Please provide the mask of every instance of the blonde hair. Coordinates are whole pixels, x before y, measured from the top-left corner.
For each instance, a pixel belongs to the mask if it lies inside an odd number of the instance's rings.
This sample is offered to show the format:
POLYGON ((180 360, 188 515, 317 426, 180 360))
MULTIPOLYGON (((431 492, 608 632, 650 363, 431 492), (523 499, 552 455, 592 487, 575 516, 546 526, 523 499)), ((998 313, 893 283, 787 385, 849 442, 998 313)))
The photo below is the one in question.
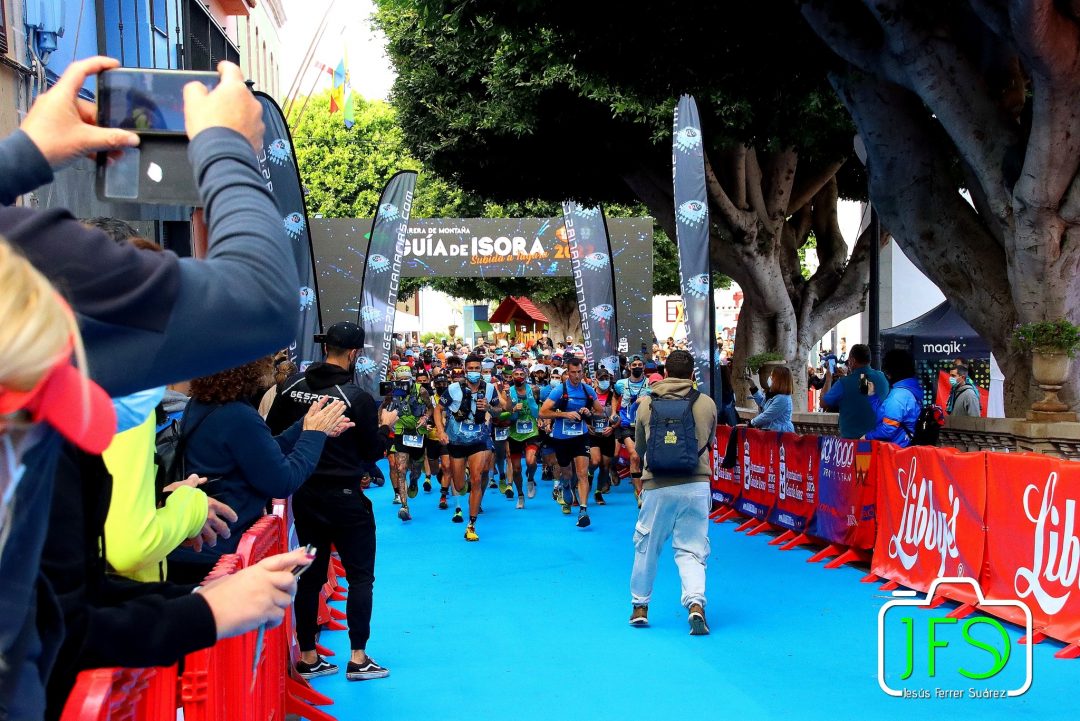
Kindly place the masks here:
POLYGON ((85 353, 74 314, 45 277, 38 271, 4 239, 0 237, 0 305, 0 388, 24 392, 33 389, 48 371, 67 353, 69 340, 73 342, 78 368, 86 369, 85 353))

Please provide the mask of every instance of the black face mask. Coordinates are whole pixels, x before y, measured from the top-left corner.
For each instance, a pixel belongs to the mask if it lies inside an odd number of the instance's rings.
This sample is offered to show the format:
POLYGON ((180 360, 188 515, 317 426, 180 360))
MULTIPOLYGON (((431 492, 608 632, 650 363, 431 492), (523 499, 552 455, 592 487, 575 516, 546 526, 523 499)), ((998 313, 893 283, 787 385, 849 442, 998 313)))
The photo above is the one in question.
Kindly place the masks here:
POLYGON ((644 368, 631 368, 631 375, 636 378, 642 376, 644 372, 644 368))

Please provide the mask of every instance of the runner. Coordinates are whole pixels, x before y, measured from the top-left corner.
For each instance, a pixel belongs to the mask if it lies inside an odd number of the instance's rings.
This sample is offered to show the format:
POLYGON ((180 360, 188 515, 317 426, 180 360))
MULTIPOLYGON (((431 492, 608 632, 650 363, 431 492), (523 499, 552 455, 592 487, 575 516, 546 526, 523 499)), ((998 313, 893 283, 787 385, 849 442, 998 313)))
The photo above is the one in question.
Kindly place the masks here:
MULTIPOLYGON (((627 450, 632 457, 636 451, 634 436, 638 400, 649 393, 648 382, 644 374, 645 364, 640 354, 635 354, 630 357, 629 369, 630 377, 615 382, 615 407, 620 417, 621 424, 617 434, 617 439, 627 450)), ((631 474, 636 498, 640 507, 642 483, 640 470, 631 474)))
POLYGON ((520 366, 512 370, 512 384, 507 395, 512 412, 511 425, 509 431, 509 468, 517 496, 516 509, 524 509, 524 499, 522 488, 522 457, 524 454, 527 474, 528 498, 533 499, 536 493, 535 477, 540 436, 539 425, 539 406, 532 387, 526 381, 526 370, 520 366))
MULTIPOLYGON (((441 439, 438 432, 428 435, 428 440, 432 442, 439 465, 437 475, 440 486, 440 496, 438 508, 445 511, 448 507, 448 498, 451 474, 449 448, 441 439)), ((442 372, 434 376, 433 385, 435 396, 433 402, 436 409, 446 396, 451 381, 449 375, 442 372)))
MULTIPOLYGON (((432 487, 431 476, 439 477, 440 443, 433 432, 428 432, 424 437, 424 453, 423 465, 424 479, 422 487, 425 493, 431 493, 432 487)), ((437 400, 430 372, 422 367, 416 371, 416 381, 419 387, 428 392, 433 407, 437 400)), ((433 423, 433 413, 430 421, 433 423)))
MULTIPOLYGON (((464 493, 466 467, 472 480, 469 503, 469 521, 465 534, 466 541, 479 541, 475 528, 484 489, 482 476, 491 456, 489 445, 491 434, 490 412, 506 406, 506 398, 492 385, 483 381, 481 374, 481 358, 473 353, 465 359, 465 380, 450 385, 435 412, 436 427, 441 440, 448 444, 451 458, 451 473, 453 486, 458 494, 464 493)), ((458 506, 452 520, 462 523, 461 510, 458 506)))
MULTIPOLYGON (((502 411, 496 415, 492 413, 492 427, 493 465, 495 476, 498 480, 497 486, 500 492, 508 499, 514 498, 507 467, 508 445, 512 414, 505 404, 502 411)), ((509 366, 499 367, 497 372, 493 377, 493 381, 500 396, 504 397, 509 386, 509 381, 503 374, 503 369, 510 370, 509 366)))
POLYGON ((591 522, 587 510, 590 483, 588 478, 589 450, 585 425, 591 414, 602 415, 606 411, 597 401, 596 394, 592 387, 583 381, 584 372, 582 360, 572 357, 566 361, 566 381, 553 387, 540 411, 541 417, 553 419, 552 433, 563 486, 563 512, 568 513, 574 497, 571 481, 572 474, 577 476, 577 497, 580 507, 577 525, 582 528, 589 526, 591 522))
POLYGON ((424 458, 424 439, 431 425, 433 408, 430 393, 413 380, 412 372, 407 365, 400 365, 394 374, 394 388, 390 396, 384 399, 383 407, 398 411, 398 420, 394 428, 394 440, 391 475, 396 494, 395 500, 400 499, 401 507, 397 516, 403 521, 412 520, 408 501, 418 495, 418 483, 424 458), (406 486, 406 473, 409 481, 406 486))
MULTIPOLYGON (((493 436, 489 438, 489 449, 492 453, 484 470, 482 478, 482 484, 487 487, 494 489, 499 485, 496 479, 497 472, 493 473, 495 470, 495 444, 493 436)), ((481 366, 481 377, 484 382, 488 384, 492 383, 495 376, 495 362, 492 354, 484 356, 481 366)), ((485 348, 485 345, 481 345, 476 348, 478 353, 485 348)))
POLYGON ((614 395, 611 373, 601 365, 597 371, 594 382, 598 402, 603 406, 604 413, 593 416, 590 426, 591 443, 589 475, 590 481, 598 468, 600 472, 594 493, 594 500, 597 505, 607 505, 603 495, 609 492, 612 484, 611 475, 614 469, 612 462, 615 452, 615 433, 620 424, 620 418, 614 407, 614 395))

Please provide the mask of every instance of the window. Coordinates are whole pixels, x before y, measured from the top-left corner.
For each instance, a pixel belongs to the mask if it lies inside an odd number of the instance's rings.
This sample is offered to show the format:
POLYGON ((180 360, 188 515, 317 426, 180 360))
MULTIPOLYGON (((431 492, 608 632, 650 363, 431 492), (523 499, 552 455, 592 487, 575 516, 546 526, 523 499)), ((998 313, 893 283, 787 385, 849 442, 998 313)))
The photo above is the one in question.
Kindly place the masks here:
POLYGON ((673 323, 679 320, 680 313, 682 304, 682 300, 666 300, 666 322, 673 323))
POLYGON ((7 28, 5 3, 1 0, 0 1, 0 54, 6 54, 8 50, 7 28))

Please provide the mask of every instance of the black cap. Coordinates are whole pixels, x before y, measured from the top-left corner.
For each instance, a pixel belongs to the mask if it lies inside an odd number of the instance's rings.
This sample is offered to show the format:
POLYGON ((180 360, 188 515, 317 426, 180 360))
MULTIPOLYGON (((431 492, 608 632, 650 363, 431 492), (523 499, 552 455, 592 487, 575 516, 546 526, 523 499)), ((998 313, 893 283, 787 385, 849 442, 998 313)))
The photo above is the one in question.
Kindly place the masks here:
POLYGON ((339 322, 332 325, 325 334, 315 334, 314 339, 315 343, 325 344, 344 349, 364 349, 364 330, 352 322, 339 322))

